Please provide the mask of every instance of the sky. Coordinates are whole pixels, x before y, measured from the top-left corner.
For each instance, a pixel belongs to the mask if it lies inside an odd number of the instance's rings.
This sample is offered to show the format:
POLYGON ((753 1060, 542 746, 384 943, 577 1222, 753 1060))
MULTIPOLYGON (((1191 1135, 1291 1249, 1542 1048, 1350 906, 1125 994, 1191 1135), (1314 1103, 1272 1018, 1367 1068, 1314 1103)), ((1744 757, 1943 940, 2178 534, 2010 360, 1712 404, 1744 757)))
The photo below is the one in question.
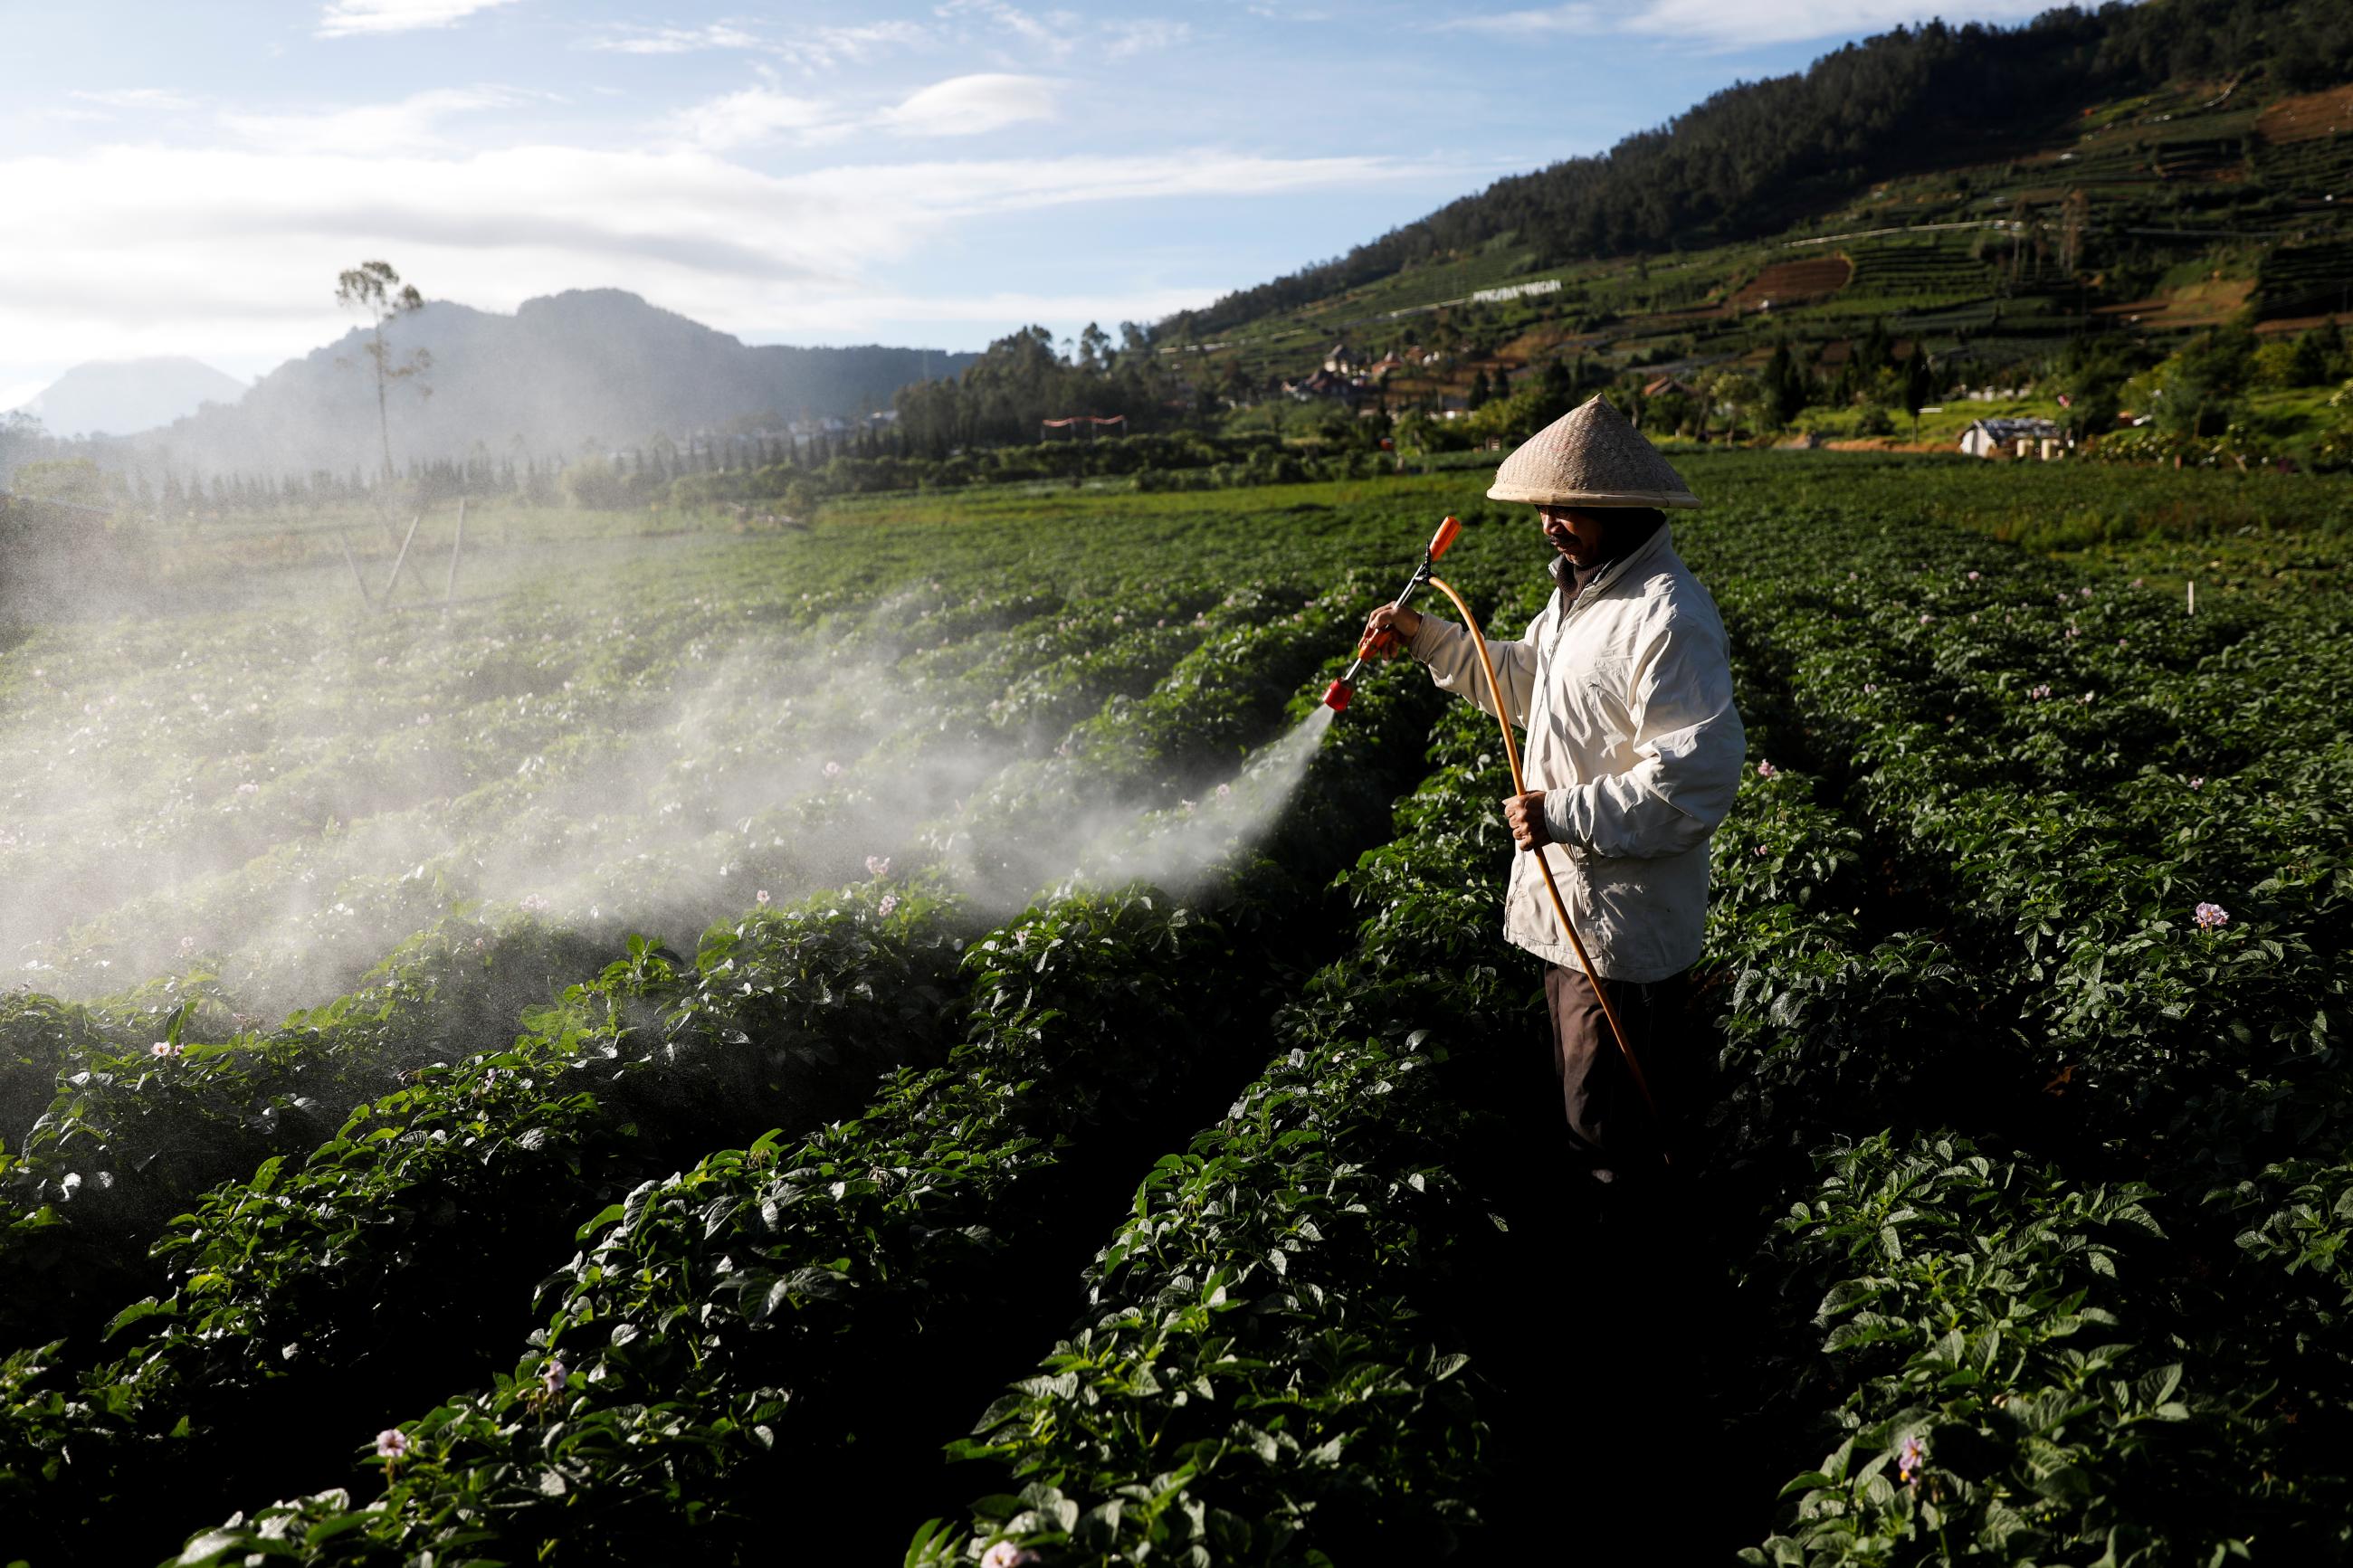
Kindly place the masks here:
MULTIPOLYGON (((573 0, 0 0, 0 408, 16 406, 77 362, 186 353, 248 380, 348 329, 332 299, 336 273, 364 258, 386 258, 427 296, 499 310, 568 287, 619 287, 753 342, 891 343, 972 350, 1031 321, 1067 338, 1088 322, 1147 321, 1332 256, 1502 176, 1605 148, 1736 81, 1793 71, 1841 42, 1938 14, 1916 0, 1579 0, 1535 8, 1301 0, 1143 0, 1062 8, 987 0, 754 7, 573 0)), ((1970 19, 2022 22, 2046 0, 1978 0, 1970 19)))

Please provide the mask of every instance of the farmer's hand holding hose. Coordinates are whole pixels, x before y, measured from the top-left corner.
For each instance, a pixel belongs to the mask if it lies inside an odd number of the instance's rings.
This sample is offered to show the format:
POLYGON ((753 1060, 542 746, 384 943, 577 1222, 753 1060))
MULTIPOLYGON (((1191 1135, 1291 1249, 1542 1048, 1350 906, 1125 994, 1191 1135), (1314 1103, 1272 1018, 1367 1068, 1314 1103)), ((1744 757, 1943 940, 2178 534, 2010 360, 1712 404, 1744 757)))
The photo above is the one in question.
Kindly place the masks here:
POLYGON ((1368 616, 1359 650, 1366 655, 1384 659, 1392 659, 1406 652, 1412 639, 1418 633, 1421 619, 1419 613, 1412 609, 1386 605, 1376 608, 1368 616))
POLYGON ((1504 816, 1516 845, 1522 851, 1531 851, 1551 840, 1544 814, 1545 791, 1532 791, 1504 798, 1504 816))

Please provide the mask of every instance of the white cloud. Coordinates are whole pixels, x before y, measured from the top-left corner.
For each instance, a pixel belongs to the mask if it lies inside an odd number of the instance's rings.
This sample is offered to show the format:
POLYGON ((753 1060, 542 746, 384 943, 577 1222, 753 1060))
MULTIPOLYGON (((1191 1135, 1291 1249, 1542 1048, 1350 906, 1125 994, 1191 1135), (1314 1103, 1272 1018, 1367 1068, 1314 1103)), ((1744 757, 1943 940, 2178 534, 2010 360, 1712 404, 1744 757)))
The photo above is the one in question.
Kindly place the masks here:
POLYGON ((1104 25, 1110 38, 1105 53, 1112 59, 1124 58, 1146 52, 1176 47, 1191 40, 1192 27, 1186 22, 1157 19, 1114 20, 1104 25))
POLYGON ((323 8, 313 36, 323 38, 378 35, 448 27, 482 11, 512 4, 516 0, 334 0, 323 8))
MULTIPOLYGON (((1459 16, 1434 25, 1435 30, 1472 32, 1502 37, 1536 38, 1611 32, 1641 35, 1714 49, 1736 49, 1880 32, 1951 14, 1949 8, 1916 0, 1641 0, 1630 7, 1614 8, 1574 0, 1549 7, 1459 16)), ((1959 15, 1961 20, 1999 23, 2027 20, 2049 8, 2050 0, 1982 0, 1959 15)))
POLYGON ((714 49, 756 49, 765 47, 758 37, 730 22, 720 22, 694 28, 626 26, 588 39, 588 48, 628 54, 653 55, 679 54, 714 49))
POLYGON ((767 88, 752 88, 709 100, 671 116, 666 126, 672 138, 690 146, 715 152, 728 151, 791 136, 805 140, 827 136, 842 129, 840 110, 822 100, 790 95, 767 88))
POLYGON ((935 8, 935 15, 944 18, 972 16, 1007 31, 1058 59, 1066 58, 1076 46, 1078 31, 1085 25, 1082 16, 1067 10, 1057 10, 1039 17, 1002 0, 947 0, 935 8))
POLYGON ((986 73, 949 79, 920 89, 895 104, 881 109, 862 108, 840 100, 796 95, 767 86, 741 89, 669 115, 659 127, 669 144, 722 153, 780 142, 804 146, 840 142, 861 129, 888 130, 905 136, 935 137, 983 134, 1015 124, 1054 118, 1056 81, 1039 77, 986 73))
POLYGON ((263 147, 298 149, 314 153, 374 154, 436 150, 450 146, 440 127, 450 117, 491 109, 511 107, 529 100, 525 95, 497 88, 431 89, 395 102, 311 112, 297 111, 271 114, 224 113, 221 122, 244 140, 263 147))
POLYGON ((774 51, 811 70, 862 62, 892 49, 915 47, 932 41, 932 33, 913 22, 893 20, 867 24, 820 26, 798 30, 776 43, 774 51))
POLYGON ((813 69, 859 63, 892 49, 914 47, 932 40, 932 34, 920 24, 901 20, 844 25, 818 25, 797 27, 783 35, 764 34, 739 21, 724 20, 697 27, 649 26, 618 24, 586 37, 584 47, 604 52, 639 55, 674 55, 720 50, 774 56, 813 69))
POLYGON ((512 0, 334 0, 323 9, 314 35, 323 38, 394 33, 450 26, 479 12, 515 2, 512 0))
MULTIPOLYGON (((526 298, 577 286, 624 287, 721 329, 741 332, 793 327, 834 337, 892 320, 975 320, 963 311, 1008 312, 991 331, 1050 312, 1025 295, 926 304, 874 280, 961 219, 1059 205, 1176 195, 1241 196, 1433 176, 1431 169, 1361 156, 1281 159, 1189 147, 1154 153, 852 165, 779 177, 699 151, 605 151, 557 146, 364 156, 299 144, 286 149, 111 146, 71 156, 0 156, 0 188, 44 219, 44 245, 0 249, 0 380, 32 379, 86 359, 187 353, 242 374, 332 340, 350 324, 332 305, 334 275, 364 257, 386 258, 430 297, 507 310, 526 298)), ((1147 300, 1087 310, 1104 319, 1150 312, 1147 300)))
POLYGON ((178 92, 154 88, 136 88, 97 90, 77 90, 69 95, 79 100, 113 109, 147 109, 177 110, 195 107, 196 100, 178 92))
POLYGON ((1943 17, 1955 22, 2010 23, 2028 20, 2050 8, 2049 0, 1983 0, 1962 10, 1906 0, 1649 0, 1624 21, 1626 31, 1673 38, 1685 38, 1725 48, 1804 41, 1838 36, 1874 33, 1943 17))
POLYGON ((1570 3, 1548 8, 1460 16, 1437 24, 1439 30, 1473 32, 1505 37, 1527 37, 1568 33, 1591 33, 1609 29, 1613 19, 1590 4, 1570 3))
POLYGON ((1047 78, 1009 74, 984 73, 954 78, 925 87, 877 117, 879 123, 910 136, 977 135, 1018 123, 1053 119, 1056 110, 1051 97, 1058 84, 1047 78))

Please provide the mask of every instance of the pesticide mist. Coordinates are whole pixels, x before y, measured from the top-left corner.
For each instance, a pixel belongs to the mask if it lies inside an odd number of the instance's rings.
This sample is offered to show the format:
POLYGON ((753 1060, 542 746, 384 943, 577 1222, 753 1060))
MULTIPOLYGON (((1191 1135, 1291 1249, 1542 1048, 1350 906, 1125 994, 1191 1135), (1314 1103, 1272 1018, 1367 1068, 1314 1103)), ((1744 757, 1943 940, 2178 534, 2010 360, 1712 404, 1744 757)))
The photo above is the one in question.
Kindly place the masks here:
POLYGON ((1058 881, 1149 879, 1179 893, 1267 832, 1333 718, 1327 709, 1216 773, 1105 783, 1071 739, 1101 698, 1062 674, 1071 658, 1132 648, 1140 670, 1176 658, 1219 612, 1136 626, 1114 605, 1074 606, 1043 621, 1018 596, 984 610, 920 577, 858 595, 796 590, 789 576, 747 582, 725 548, 639 543, 517 553, 508 580, 550 584, 445 614, 361 616, 315 570, 273 593, 248 576, 225 607, 161 617, 55 625, 0 658, 0 957, 12 979, 68 998, 117 996, 150 981, 203 984, 248 1018, 265 1019, 343 994, 412 934, 535 918, 610 948, 633 931, 689 946, 710 921, 849 883, 934 872, 986 916, 1013 911, 1058 881), (1001 632, 1034 621, 1069 655, 1045 658, 1001 632))

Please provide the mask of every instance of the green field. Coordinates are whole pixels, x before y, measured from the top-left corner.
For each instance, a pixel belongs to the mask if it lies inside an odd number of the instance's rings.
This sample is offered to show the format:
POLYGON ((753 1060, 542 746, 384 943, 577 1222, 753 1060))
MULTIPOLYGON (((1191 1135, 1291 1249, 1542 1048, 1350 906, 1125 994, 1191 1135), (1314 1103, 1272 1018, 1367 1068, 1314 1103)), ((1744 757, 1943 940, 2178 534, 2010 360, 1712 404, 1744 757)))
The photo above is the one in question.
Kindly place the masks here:
MULTIPOLYGON (((2343 607, 2353 508, 2337 479, 1820 453, 1677 454, 1706 506, 1675 537, 1725 614, 1755 767, 1719 836, 1703 993, 1723 1072, 1685 1205, 1641 1237, 1606 1236, 1563 1194, 1538 973, 1499 936, 1507 777, 1491 721, 1388 668, 1327 724, 1314 700, 1446 510, 1468 524, 1444 571, 1495 627, 1516 632, 1547 584, 1526 510, 1484 502, 1482 471, 1191 493, 1029 488, 840 500, 789 529, 706 514, 477 513, 456 602, 439 607, 449 535, 419 531, 428 572, 391 613, 366 609, 332 534, 194 523, 164 539, 139 603, 24 630, 0 650, 0 1563, 346 1563, 972 1562, 1008 1541, 1050 1563, 1361 1563, 1403 1557, 1794 1563, 2342 1562, 2353 1550, 2353 1299, 2340 1261, 2353 1215, 2345 1042, 2353 645, 2343 607)), ((362 569, 381 583, 390 544, 361 530, 362 569)))

